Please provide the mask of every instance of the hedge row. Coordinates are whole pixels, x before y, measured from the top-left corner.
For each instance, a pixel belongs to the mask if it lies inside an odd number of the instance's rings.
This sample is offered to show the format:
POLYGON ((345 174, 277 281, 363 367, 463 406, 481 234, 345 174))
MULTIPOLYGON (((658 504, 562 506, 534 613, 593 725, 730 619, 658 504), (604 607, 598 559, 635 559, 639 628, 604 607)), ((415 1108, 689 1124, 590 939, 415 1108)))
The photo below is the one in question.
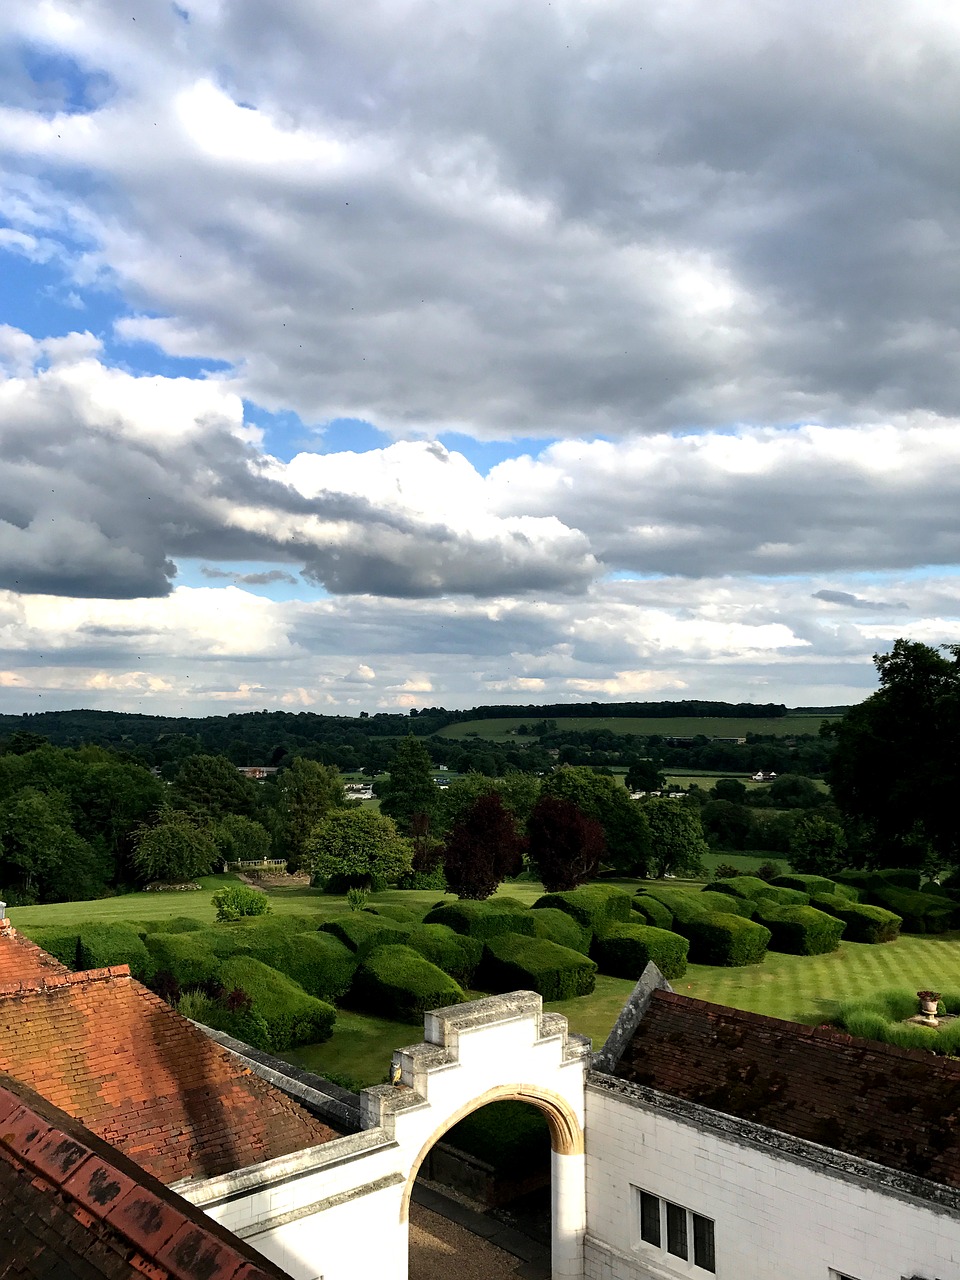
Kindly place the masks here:
POLYGON ((770 930, 763 925, 734 914, 709 913, 681 922, 680 929, 690 943, 689 958, 694 963, 719 966, 742 966, 761 963, 767 949, 771 935, 770 930))
POLYGON ((853 942, 877 944, 893 941, 899 936, 902 920, 899 915, 880 907, 854 902, 838 894, 815 894, 811 901, 812 906, 837 918, 845 923, 844 939, 853 942))
POLYGON ((592 931, 578 922, 573 916, 557 908, 545 907, 537 910, 533 915, 535 936, 544 938, 557 944, 585 954, 589 954, 592 937, 592 931))
POLYGON ((646 923, 652 926, 667 930, 672 928, 673 916, 668 907, 652 896, 643 892, 638 892, 631 903, 634 911, 643 917, 646 923))
POLYGON ((320 930, 331 934, 345 945, 361 959, 370 953, 374 948, 389 945, 403 945, 409 936, 410 926, 362 911, 349 912, 325 922, 320 926, 320 930))
POLYGON ((816 955, 829 953, 837 949, 845 927, 844 921, 810 906, 783 906, 762 904, 758 919, 770 932, 769 949, 783 953, 802 955, 816 955))
POLYGON ((591 953, 603 973, 616 977, 635 978, 641 974, 647 963, 653 962, 667 979, 681 977, 686 973, 689 941, 677 933, 647 925, 627 923, 611 925, 604 937, 594 940, 591 953))
POLYGON ((419 1021, 427 1010, 463 1003, 466 998, 460 984, 410 946, 388 945, 378 948, 365 958, 358 969, 351 992, 351 1002, 369 1012, 406 1021, 419 1021))
POLYGON ((508 899, 495 899, 488 901, 478 901, 464 899, 451 903, 440 904, 425 915, 424 923, 446 925, 456 932, 483 941, 508 933, 526 934, 530 936, 534 935, 534 924, 531 913, 521 904, 508 899))
POLYGON ((431 963, 448 974, 460 984, 470 985, 482 956, 483 944, 479 939, 456 932, 444 924, 426 923, 412 929, 405 943, 431 963))
POLYGON ((487 939, 477 979, 483 989, 498 992, 526 989, 537 991, 545 1000, 563 1000, 591 993, 595 988, 597 963, 582 954, 542 938, 510 933, 487 939))
POLYGON ((297 983, 252 956, 236 954, 223 961, 220 980, 228 990, 241 989, 252 1001, 253 1011, 266 1022, 273 1048, 279 1051, 328 1039, 332 1033, 337 1012, 331 1005, 307 994, 297 983))
POLYGON ((632 909, 632 896, 614 886, 591 885, 564 892, 549 893, 539 898, 533 905, 533 910, 552 908, 561 910, 572 916, 581 926, 590 930, 593 935, 602 936, 611 924, 629 922, 632 909))

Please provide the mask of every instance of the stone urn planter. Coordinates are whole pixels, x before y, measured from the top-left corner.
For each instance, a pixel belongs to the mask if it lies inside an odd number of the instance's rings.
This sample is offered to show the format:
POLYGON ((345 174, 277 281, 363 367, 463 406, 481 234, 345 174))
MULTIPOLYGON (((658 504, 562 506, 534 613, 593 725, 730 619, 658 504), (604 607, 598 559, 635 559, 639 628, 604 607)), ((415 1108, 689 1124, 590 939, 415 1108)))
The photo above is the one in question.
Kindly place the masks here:
POLYGON ((937 1016, 940 993, 927 990, 920 990, 917 994, 920 1001, 922 1014, 927 1025, 934 1026, 939 1026, 937 1016))

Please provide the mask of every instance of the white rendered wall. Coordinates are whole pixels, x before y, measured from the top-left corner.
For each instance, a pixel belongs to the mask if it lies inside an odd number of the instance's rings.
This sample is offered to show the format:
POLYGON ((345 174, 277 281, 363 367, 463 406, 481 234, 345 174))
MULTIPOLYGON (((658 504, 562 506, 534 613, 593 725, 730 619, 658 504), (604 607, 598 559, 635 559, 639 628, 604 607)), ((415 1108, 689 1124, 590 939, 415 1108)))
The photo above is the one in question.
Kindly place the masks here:
POLYGON ((899 1280, 916 1276, 931 1280, 955 1280, 960 1274, 960 1215, 923 1206, 867 1187, 839 1175, 815 1169, 683 1122, 670 1115, 636 1107, 614 1095, 590 1087, 587 1092, 587 1232, 584 1273, 587 1280, 645 1280, 649 1277, 709 1280, 709 1273, 640 1243, 634 1189, 638 1187, 715 1221, 717 1280, 831 1280, 831 1270, 864 1280, 899 1280))
POLYGON ((585 1074, 590 1058, 588 1040, 568 1035, 566 1020, 557 1014, 543 1015, 541 997, 529 992, 517 992, 429 1013, 425 1019, 425 1041, 394 1054, 401 1069, 401 1084, 365 1090, 361 1095, 362 1133, 204 1183, 177 1185, 177 1191, 300 1280, 406 1280, 408 1271, 407 1204, 421 1160, 455 1122, 492 1101, 509 1098, 527 1101, 545 1111, 551 1129, 554 1217, 552 1260, 554 1280, 582 1280, 586 1214, 583 1143, 585 1074))

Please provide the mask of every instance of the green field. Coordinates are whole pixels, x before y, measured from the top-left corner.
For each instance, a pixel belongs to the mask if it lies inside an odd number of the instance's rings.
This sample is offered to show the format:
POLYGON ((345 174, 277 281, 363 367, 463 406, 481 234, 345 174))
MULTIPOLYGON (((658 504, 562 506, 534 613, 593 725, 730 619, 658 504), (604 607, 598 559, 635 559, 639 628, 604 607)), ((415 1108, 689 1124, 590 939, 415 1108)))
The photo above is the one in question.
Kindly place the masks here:
MULTIPOLYGON (((693 965, 675 984, 677 991, 709 1001, 800 1022, 815 1023, 828 1019, 840 1002, 896 987, 960 990, 960 933, 935 936, 906 936, 891 944, 872 946, 844 942, 833 954, 808 957, 769 953, 761 966, 728 969, 693 965)), ((382 1081, 393 1050, 420 1039, 417 1026, 340 1010, 333 1038, 325 1044, 306 1047, 284 1056, 314 1071, 365 1085, 382 1081)), ((28 935, 33 927, 75 921, 146 921, 181 915, 212 923, 215 914, 210 899, 213 889, 234 877, 207 877, 200 892, 137 893, 98 901, 15 908, 8 911, 14 925, 28 935)), ((589 1036, 600 1048, 634 984, 630 980, 599 976, 595 994, 545 1006, 567 1015, 572 1030, 589 1036)), ((316 912, 318 922, 345 910, 345 898, 306 888, 274 890, 271 894, 272 910, 279 915, 316 912)), ((429 907, 443 896, 436 891, 388 891, 373 900, 429 907)), ((503 894, 531 904, 542 893, 542 886, 531 880, 504 885, 503 894)), ((710 858, 755 867, 760 859, 725 853, 710 858)), ((637 882, 617 882, 630 891, 637 882)))
MULTIPOLYGON (((817 735, 821 721, 841 719, 840 715, 789 715, 779 718, 736 719, 675 717, 669 718, 635 717, 556 717, 558 731, 584 732, 605 729, 617 734, 653 735, 687 737, 702 735, 709 737, 741 737, 751 734, 769 735, 783 737, 804 734, 817 735)), ((536 723, 537 717, 522 717, 461 722, 441 729, 436 736, 458 739, 474 736, 489 740, 517 740, 516 730, 519 725, 536 723)))

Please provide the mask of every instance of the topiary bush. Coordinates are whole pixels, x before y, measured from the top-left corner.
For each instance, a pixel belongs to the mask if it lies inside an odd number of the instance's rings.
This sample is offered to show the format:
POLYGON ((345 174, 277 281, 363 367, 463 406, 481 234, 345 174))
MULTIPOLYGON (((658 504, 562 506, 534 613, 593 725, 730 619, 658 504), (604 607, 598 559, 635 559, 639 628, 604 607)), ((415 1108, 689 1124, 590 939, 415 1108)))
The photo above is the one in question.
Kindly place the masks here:
POLYGON ((546 939, 517 934, 504 934, 487 940, 477 979, 482 989, 494 992, 504 992, 522 989, 537 991, 545 1000, 562 1000, 591 993, 595 987, 597 967, 595 962, 577 951, 561 946, 546 939))
MULTIPOLYGON (((647 896, 661 903, 671 914, 676 932, 684 932, 677 927, 680 922, 707 915, 709 907, 709 901, 705 895, 695 890, 661 889, 658 885, 647 890, 647 896)), ((736 907, 731 903, 728 913, 737 914, 736 907)))
POLYGON ((806 905, 809 901, 809 894, 800 890, 776 885, 755 877, 741 875, 732 880, 718 882, 709 886, 712 891, 724 893, 758 902, 765 900, 774 901, 781 905, 806 905))
POLYGON ((363 908, 367 913, 400 923, 413 925, 420 923, 423 914, 401 904, 385 903, 378 903, 374 904, 368 904, 363 908))
POLYGON ((297 982, 308 994, 329 1001, 340 999, 350 987, 358 961, 356 954, 330 932, 298 930, 299 917, 292 918, 296 932, 284 927, 289 916, 253 922, 236 928, 211 929, 204 936, 214 952, 222 957, 235 954, 247 954, 297 982))
POLYGON ((630 895, 612 886, 590 885, 572 890, 542 895, 533 905, 533 909, 555 908, 566 912, 596 936, 602 935, 608 926, 617 922, 624 923, 629 922, 632 908, 632 900, 630 895))
POLYGON ((200 931, 208 927, 206 923, 193 917, 183 916, 177 916, 167 919, 163 919, 140 922, 132 922, 132 926, 142 937, 147 934, 160 932, 173 934, 200 931))
POLYGON ((760 923, 767 927, 771 934, 769 949, 783 953, 801 955, 816 955, 830 953, 838 948, 845 926, 843 920, 809 906, 769 906, 762 904, 758 918, 760 923))
POLYGON ((221 963, 201 931, 175 934, 154 933, 146 935, 144 943, 153 961, 155 970, 154 980, 158 981, 162 975, 168 975, 181 988, 198 987, 219 982, 221 963))
POLYGON ((691 962, 710 965, 735 967, 761 963, 767 950, 771 935, 770 929, 759 923, 734 914, 713 913, 693 917, 680 923, 678 929, 690 942, 689 958, 691 962))
POLYGON ((445 924, 421 924, 411 929, 406 944, 464 986, 471 983, 482 956, 483 944, 481 940, 455 931, 445 924))
POLYGON ((70 969, 75 970, 79 968, 78 951, 80 930, 75 926, 46 926, 22 930, 29 939, 70 969))
POLYGON ((534 935, 534 924, 530 910, 525 908, 518 910, 517 904, 508 900, 504 906, 499 898, 482 901, 463 899, 442 904, 427 913, 424 924, 444 924, 457 932, 483 941, 507 933, 534 935))
POLYGON ((811 896, 815 894, 831 894, 843 897, 851 901, 857 901, 858 891, 853 887, 819 875, 789 874, 777 876, 772 882, 773 886, 800 891, 811 896))
POLYGON ((279 1051, 326 1040, 332 1033, 337 1012, 331 1005, 310 995, 294 981, 251 956, 234 954, 222 963, 221 980, 228 990, 239 989, 251 998, 253 1012, 264 1020, 268 1029, 273 1049, 279 1051))
POLYGON ((378 946, 403 944, 410 932, 410 926, 365 912, 351 912, 334 918, 321 924, 320 930, 332 934, 362 959, 378 946))
POLYGON ((144 942, 132 925, 121 923, 97 923, 83 926, 80 933, 77 950, 77 961, 79 969, 95 969, 124 964, 129 965, 132 976, 145 983, 153 977, 156 968, 155 963, 144 942))
POLYGON ((741 915, 748 919, 754 917, 758 908, 758 901, 762 903, 764 899, 759 900, 722 893, 716 893, 707 889, 700 892, 697 896, 698 905, 711 912, 730 913, 741 915))
POLYGON ((647 924, 667 930, 671 930, 673 923, 673 915, 667 906, 658 899, 642 891, 638 891, 632 901, 632 910, 641 916, 647 924))
POLYGON ((852 902, 838 894, 817 894, 812 899, 810 905, 843 921, 846 926, 843 936, 845 941, 873 944, 894 941, 899 936, 902 923, 901 917, 885 908, 852 902))
POLYGON ((919 934, 941 934, 952 928, 959 914, 957 905, 948 898, 900 887, 878 880, 862 894, 870 904, 883 907, 901 917, 903 932, 919 934))
POLYGON ((533 913, 535 936, 544 938, 557 944, 588 955, 593 934, 570 914, 555 908, 542 908, 533 913))
POLYGON ((226 886, 213 894, 212 903, 216 910, 216 919, 221 922, 236 921, 244 917, 254 917, 264 915, 270 911, 270 903, 266 894, 261 891, 240 883, 226 886))
POLYGON ((591 951, 592 958, 596 960, 601 972, 615 977, 638 978, 648 962, 652 961, 666 978, 680 978, 686 973, 689 941, 677 933, 650 926, 627 923, 611 925, 603 938, 595 939, 591 951))
POLYGON ((407 945, 386 945, 367 955, 357 972, 351 992, 351 1002, 372 1013, 405 1021, 418 1022, 426 1011, 464 1002, 466 998, 460 985, 451 977, 407 945))
POLYGON ((237 989, 215 998, 202 991, 192 990, 183 993, 176 1004, 177 1011, 183 1016, 225 1033, 253 1047, 269 1052, 274 1050, 268 1026, 262 1017, 254 1013, 252 1001, 246 993, 237 989))

